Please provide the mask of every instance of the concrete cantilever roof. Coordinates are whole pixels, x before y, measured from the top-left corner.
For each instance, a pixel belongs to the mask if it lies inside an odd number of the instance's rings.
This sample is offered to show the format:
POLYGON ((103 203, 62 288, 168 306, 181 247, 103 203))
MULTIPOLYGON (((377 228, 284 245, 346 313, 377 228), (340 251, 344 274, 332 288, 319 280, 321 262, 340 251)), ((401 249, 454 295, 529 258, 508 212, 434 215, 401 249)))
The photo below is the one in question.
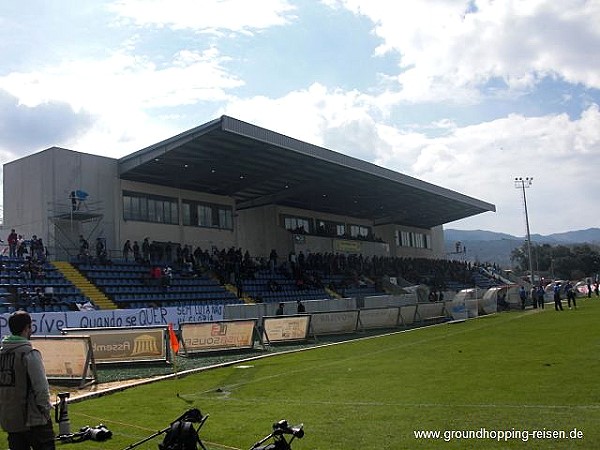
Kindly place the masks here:
POLYGON ((495 211, 494 205, 419 180, 388 169, 320 147, 226 116, 222 117, 119 159, 119 176, 124 179, 228 196, 235 199, 237 209, 241 210, 271 204, 275 204, 373 220, 376 225, 392 223, 423 228, 428 228, 489 211, 495 211))

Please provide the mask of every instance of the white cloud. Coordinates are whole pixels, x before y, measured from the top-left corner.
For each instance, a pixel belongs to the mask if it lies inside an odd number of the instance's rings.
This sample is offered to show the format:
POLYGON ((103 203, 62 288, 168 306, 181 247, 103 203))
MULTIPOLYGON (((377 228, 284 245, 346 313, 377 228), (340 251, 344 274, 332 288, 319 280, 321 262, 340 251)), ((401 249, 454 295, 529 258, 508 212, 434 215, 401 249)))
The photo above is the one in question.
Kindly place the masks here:
POLYGON ((0 86, 20 99, 21 103, 32 106, 52 100, 66 101, 76 109, 85 108, 95 111, 107 111, 114 110, 116 105, 131 105, 135 107, 159 107, 193 103, 201 100, 208 101, 222 100, 226 98, 225 90, 240 86, 244 83, 223 68, 222 64, 225 60, 214 47, 203 52, 181 51, 174 55, 171 66, 158 67, 148 58, 123 51, 117 51, 104 60, 87 60, 65 61, 54 67, 48 67, 28 73, 14 72, 0 78, 0 86))
POLYGON ((111 5, 110 10, 118 14, 121 20, 128 20, 139 26, 169 27, 176 30, 187 29, 200 32, 215 33, 220 33, 224 31, 250 33, 263 30, 267 28, 286 24, 293 18, 292 13, 295 9, 287 0, 263 0, 256 2, 245 0, 120 0, 111 5))
POLYGON ((366 16, 374 22, 374 31, 384 42, 378 49, 379 53, 396 52, 400 55, 398 81, 402 88, 398 99, 410 102, 447 100, 470 103, 479 101, 481 87, 491 80, 502 80, 513 91, 528 89, 546 76, 557 76, 571 83, 580 83, 589 87, 600 88, 600 60, 595 56, 600 45, 600 1, 567 0, 559 2, 550 0, 472 1, 441 0, 422 2, 391 2, 383 0, 328 0, 328 4, 347 8, 354 13, 366 16))
MULTIPOLYGON (((326 138, 328 131, 361 123, 374 123, 372 117, 373 112, 372 98, 357 91, 344 91, 340 89, 331 90, 316 82, 306 89, 291 92, 280 98, 271 98, 260 96, 244 99, 232 99, 220 112, 314 144, 327 147, 328 143, 326 138)), ((343 152, 350 155, 355 156, 362 151, 348 148, 343 152)), ((357 148, 365 144, 357 142, 357 148)), ((359 127, 363 132, 365 127, 359 127)))
POLYGON ((170 129, 168 125, 152 124, 149 109, 188 105, 200 102, 218 102, 228 99, 227 91, 243 84, 241 80, 227 71, 223 65, 227 60, 214 47, 201 52, 183 50, 174 55, 170 65, 159 67, 148 58, 125 51, 117 51, 104 60, 82 60, 64 61, 56 66, 43 68, 29 73, 14 72, 0 78, 0 87, 19 99, 20 104, 32 107, 51 102, 60 102, 68 104, 76 111, 84 111, 96 117, 97 122, 92 130, 79 143, 83 150, 91 152, 105 151, 109 145, 113 154, 123 153, 124 147, 131 151, 134 144, 149 145, 152 138, 167 136, 157 133, 181 131, 170 129))
POLYGON ((587 195, 600 189, 600 179, 596 173, 600 163, 600 112, 597 105, 592 105, 577 119, 571 119, 565 114, 531 117, 513 115, 493 121, 456 129, 442 137, 429 138, 421 134, 405 134, 389 128, 384 136, 392 151, 378 160, 380 164, 424 180, 497 205, 497 214, 487 214, 466 220, 459 227, 501 230, 522 235, 522 200, 514 188, 514 178, 520 176, 534 177, 534 184, 527 194, 531 198, 528 206, 536 232, 547 233, 572 229, 576 222, 580 228, 589 228, 589 211, 586 205, 591 199, 587 195), (412 162, 408 171, 406 161, 412 162))
MULTIPOLYGON (((499 212, 470 218, 467 226, 519 233, 523 225, 521 201, 511 182, 515 176, 534 176, 534 186, 530 189, 532 232, 567 230, 590 222, 586 205, 600 186, 595 171, 600 163, 600 121, 597 92, 580 87, 600 88, 600 59, 596 57, 600 46, 600 1, 505 0, 437 0, 413 2, 395 2, 387 0, 322 0, 331 7, 344 8, 370 19, 382 45, 373 52, 386 55, 385 74, 377 74, 380 83, 364 91, 337 89, 315 81, 308 54, 281 55, 281 64, 300 62, 288 93, 275 97, 273 85, 282 93, 287 81, 279 73, 253 73, 248 47, 257 41, 239 38, 239 33, 252 34, 283 25, 279 38, 301 39, 314 8, 284 0, 252 2, 247 0, 118 0, 110 5, 113 29, 98 25, 71 55, 53 33, 40 29, 40 35, 48 36, 48 58, 40 57, 33 42, 26 62, 36 69, 26 69, 20 58, 7 59, 0 81, 0 90, 7 92, 20 117, 43 117, 42 112, 57 108, 74 121, 71 130, 86 129, 84 136, 32 123, 30 129, 49 145, 61 145, 81 151, 119 157, 225 113, 235 117, 496 204, 499 212), (564 114, 548 114, 514 103, 497 105, 495 99, 528 91, 544 77, 573 83, 569 92, 553 91, 558 99, 586 104, 578 119, 564 114), (451 106, 437 112, 434 107, 448 101, 471 104, 485 102, 481 109, 498 120, 477 119, 471 110, 451 106), (505 112, 511 107, 520 108, 535 117, 505 112), (388 70, 390 57, 398 56, 397 70, 388 70), (416 103, 414 111, 396 106, 409 102, 416 103), (244 91, 267 93, 240 99, 244 91), (113 30, 112 43, 102 38, 113 30), (461 127, 465 121, 482 123, 461 127), (550 206, 560 204, 559 215, 550 206)), ((332 14, 331 34, 345 31, 347 14, 332 14)), ((326 69, 352 79, 353 75, 332 60, 326 69)), ((58 22, 62 19, 50 15, 43 23, 58 22)), ((13 40, 28 43, 26 37, 18 35, 13 40)))
POLYGON ((588 193, 600 191, 600 179, 596 173, 600 163, 600 111, 596 104, 589 106, 578 119, 571 119, 566 113, 534 117, 512 114, 504 118, 463 127, 444 120, 422 127, 428 130, 436 127, 442 131, 441 137, 431 137, 424 133, 404 130, 381 121, 373 104, 378 100, 355 92, 328 89, 315 83, 307 90, 295 91, 276 99, 261 97, 233 100, 222 112, 285 134, 353 156, 496 205, 498 213, 488 213, 464 220, 458 227, 492 229, 523 235, 522 200, 514 185, 514 178, 520 176, 534 177, 534 184, 529 193, 531 220, 537 234, 590 227, 586 204, 588 193), (553 207, 560 204, 559 212, 553 207))

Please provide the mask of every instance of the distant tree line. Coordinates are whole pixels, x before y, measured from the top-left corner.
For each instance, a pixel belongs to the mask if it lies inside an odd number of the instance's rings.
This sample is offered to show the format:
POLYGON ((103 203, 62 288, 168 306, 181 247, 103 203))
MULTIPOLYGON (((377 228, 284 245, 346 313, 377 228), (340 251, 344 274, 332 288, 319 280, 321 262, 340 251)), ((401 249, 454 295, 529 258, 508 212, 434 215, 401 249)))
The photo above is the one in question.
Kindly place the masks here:
MULTIPOLYGON (((545 244, 539 245, 533 244, 531 248, 533 267, 534 272, 549 277, 557 279, 568 279, 575 280, 594 276, 600 272, 600 247, 588 244, 566 245, 555 245, 545 244)), ((524 274, 529 272, 529 264, 527 244, 525 242, 522 246, 515 249, 511 252, 511 260, 515 266, 516 270, 524 274)))

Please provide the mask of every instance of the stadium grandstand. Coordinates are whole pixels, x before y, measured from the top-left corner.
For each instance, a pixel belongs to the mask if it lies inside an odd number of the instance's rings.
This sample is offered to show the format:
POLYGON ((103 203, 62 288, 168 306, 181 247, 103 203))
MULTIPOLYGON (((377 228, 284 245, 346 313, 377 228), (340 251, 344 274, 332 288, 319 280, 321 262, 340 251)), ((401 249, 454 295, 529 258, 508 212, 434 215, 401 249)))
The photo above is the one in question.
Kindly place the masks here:
POLYGON ((4 242, 12 229, 18 236, 18 252, 6 248, 0 277, 1 313, 18 306, 35 311, 73 311, 86 303, 97 309, 175 306, 195 303, 226 304, 307 300, 383 294, 382 277, 395 277, 407 285, 422 283, 439 290, 464 288, 491 281, 478 270, 465 263, 445 260, 443 224, 496 209, 492 204, 317 146, 224 115, 215 120, 118 159, 53 147, 3 165, 4 242))

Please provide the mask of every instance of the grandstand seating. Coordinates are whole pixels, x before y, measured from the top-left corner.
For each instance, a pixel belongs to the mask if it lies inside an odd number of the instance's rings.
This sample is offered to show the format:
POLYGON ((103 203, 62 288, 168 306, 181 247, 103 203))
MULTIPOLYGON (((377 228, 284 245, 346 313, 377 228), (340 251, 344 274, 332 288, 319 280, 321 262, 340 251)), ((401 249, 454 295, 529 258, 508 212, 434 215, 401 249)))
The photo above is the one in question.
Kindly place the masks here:
POLYGON ((295 280, 286 276, 282 273, 278 271, 272 272, 268 269, 262 269, 254 272, 254 278, 243 280, 242 285, 243 293, 255 301, 261 301, 269 303, 274 302, 287 302, 299 300, 329 299, 332 296, 323 288, 319 288, 312 286, 298 287, 295 280))
POLYGON ((190 277, 175 271, 169 286, 163 285, 160 279, 150 279, 150 266, 134 262, 120 261, 109 264, 74 263, 78 270, 82 273, 121 308, 137 308, 153 306, 179 306, 193 304, 200 302, 207 304, 220 304, 241 303, 240 299, 215 280, 206 276, 196 276, 190 277))
MULTIPOLYGON (((287 302, 302 300, 326 299, 336 297, 358 297, 382 295, 387 294, 373 282, 381 271, 394 276, 405 277, 408 283, 427 284, 436 289, 457 291, 474 287, 485 289, 503 284, 500 280, 476 266, 472 267, 463 263, 409 258, 392 258, 367 266, 369 259, 365 260, 365 273, 359 273, 354 266, 336 272, 314 267, 294 272, 285 264, 273 270, 264 266, 258 265, 246 270, 240 283, 241 299, 236 294, 236 288, 225 281, 232 279, 231 268, 212 269, 208 264, 193 274, 174 270, 169 286, 163 285, 162 281, 150 277, 150 266, 139 262, 119 260, 102 264, 75 260, 73 264, 81 274, 120 308, 136 308, 156 306, 183 306, 201 303, 210 305, 248 302, 287 302)), ((92 301, 53 265, 46 261, 41 267, 41 272, 30 278, 22 272, 23 259, 3 257, 0 275, 0 314, 20 308, 33 312, 78 310, 77 305, 92 301), (37 290, 45 293, 46 300, 42 302, 31 294, 37 290)))
POLYGON ((489 288, 502 285, 503 283, 495 279, 488 276, 486 272, 482 271, 473 271, 473 281, 476 287, 482 289, 489 289, 489 288))
POLYGON ((24 259, 2 257, 1 261, 0 278, 0 313, 11 312, 16 309, 22 309, 32 312, 41 312, 78 310, 76 303, 83 304, 89 300, 50 263, 46 262, 37 266, 40 270, 32 274, 23 269, 24 259))

